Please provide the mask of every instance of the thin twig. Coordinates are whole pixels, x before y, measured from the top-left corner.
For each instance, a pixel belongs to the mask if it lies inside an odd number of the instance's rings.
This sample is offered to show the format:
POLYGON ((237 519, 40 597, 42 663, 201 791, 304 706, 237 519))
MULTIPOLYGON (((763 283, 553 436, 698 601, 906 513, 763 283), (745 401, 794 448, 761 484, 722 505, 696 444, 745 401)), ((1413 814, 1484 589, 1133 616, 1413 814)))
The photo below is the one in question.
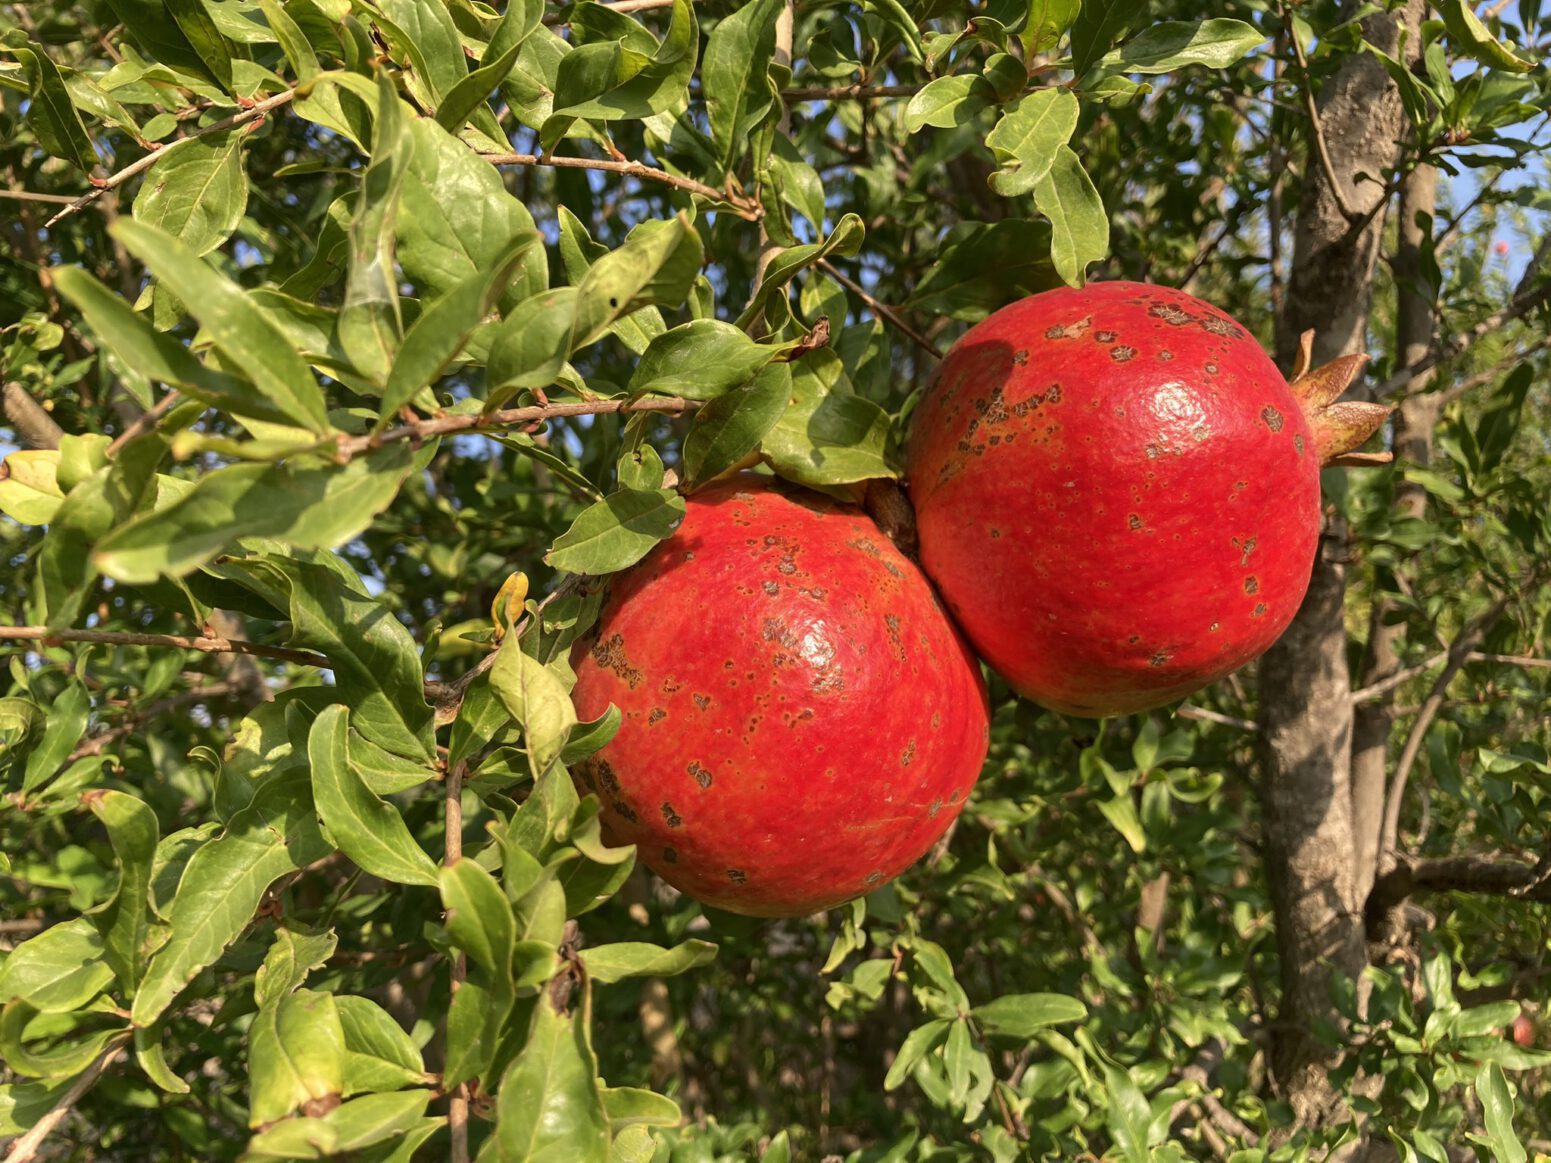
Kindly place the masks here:
POLYGON ((1551 348, 1551 334, 1547 334, 1527 348, 1517 351, 1485 370, 1470 376, 1449 388, 1439 392, 1440 406, 1445 406, 1483 386, 1496 382, 1502 375, 1536 355, 1551 348))
POLYGON ((47 644, 74 642, 114 645, 138 645, 188 649, 214 654, 245 654, 323 668, 332 668, 331 661, 322 654, 219 637, 70 629, 54 629, 44 626, 0 626, 0 641, 41 641, 47 644))
POLYGON ((75 196, 16 190, 0 190, 0 198, 43 203, 68 204, 75 201, 75 196))
POLYGON ((845 86, 825 87, 802 87, 788 88, 782 92, 782 99, 789 103, 813 100, 832 101, 836 100, 881 98, 911 96, 919 92, 923 85, 917 84, 873 85, 854 84, 845 86))
POLYGON ((46 1138, 119 1054, 130 1036, 127 1032, 114 1038, 49 1111, 24 1134, 15 1139, 3 1163, 31 1163, 46 1138))
POLYGON ((1253 732, 1257 729, 1255 723, 1251 720, 1231 716, 1212 710, 1191 705, 1183 705, 1174 712, 1179 718, 1207 721, 1237 728, 1244 731, 1253 732))
POLYGON ((112 441, 106 451, 108 456, 114 456, 125 444, 153 428, 170 410, 185 399, 177 389, 170 389, 150 410, 142 412, 126 427, 125 431, 112 441))
MULTIPOLYGON (((452 765, 445 782, 445 865, 450 867, 458 862, 463 854, 462 833, 463 827, 462 794, 467 765, 466 759, 452 765)), ((450 1163, 469 1163, 469 1116, 470 1094, 467 1082, 462 1082, 449 1094, 448 1123, 451 1138, 450 1149, 450 1163)), ((455 996, 467 975, 467 958, 461 950, 453 957, 450 967, 450 992, 455 996)))
MULTIPOLYGON (((1381 856, 1394 850, 1398 841, 1399 821, 1408 780, 1428 730, 1442 705, 1448 685, 1468 661, 1472 650, 1513 601, 1513 593, 1505 593, 1468 621, 1458 632, 1447 653, 1447 662, 1420 708, 1396 765, 1385 802, 1379 850, 1381 856)), ((1524 584, 1526 589, 1533 583, 1526 577, 1524 584)))
POLYGON ((131 710, 126 721, 90 737, 79 744, 66 759, 67 764, 91 756, 99 755, 117 741, 136 732, 144 723, 170 711, 192 706, 228 695, 236 689, 231 683, 215 682, 155 702, 141 710, 131 710))
POLYGON ((1485 335, 1517 319, 1551 299, 1551 282, 1515 296, 1504 308, 1452 337, 1421 360, 1398 370, 1374 389, 1373 398, 1382 401, 1409 384, 1419 373, 1461 353, 1485 335))
POLYGON ((1285 6, 1279 4, 1284 22, 1288 28, 1288 39, 1292 45, 1302 73, 1302 82, 1300 86, 1309 119, 1316 154, 1331 190, 1332 196, 1340 212, 1348 222, 1357 221, 1361 216, 1349 205, 1329 153, 1322 122, 1313 91, 1307 59, 1296 30, 1292 25, 1285 6))
POLYGON ((749 221, 758 221, 763 215, 762 208, 746 199, 727 190, 719 190, 704 183, 627 159, 601 159, 545 154, 506 153, 502 154, 479 154, 485 161, 497 166, 514 165, 585 169, 618 173, 671 186, 728 206, 735 213, 749 221))
POLYGON ((162 144, 141 158, 104 179, 91 191, 73 200, 44 224, 47 229, 94 203, 110 190, 114 189, 151 166, 170 149, 184 141, 216 134, 265 117, 268 113, 292 101, 297 95, 297 89, 288 89, 260 101, 232 116, 192 132, 181 138, 162 144))
POLYGON ((623 399, 594 400, 575 403, 554 403, 499 410, 483 414, 447 415, 426 419, 416 419, 377 435, 340 438, 337 451, 340 459, 346 460, 390 443, 406 441, 421 441, 445 435, 527 425, 569 416, 650 412, 680 414, 698 407, 698 403, 678 397, 657 397, 637 400, 623 399))
POLYGON ((934 343, 913 327, 892 307, 879 301, 856 282, 847 276, 826 259, 821 259, 817 266, 858 296, 879 319, 890 324, 909 338, 935 359, 941 359, 942 355, 934 343))

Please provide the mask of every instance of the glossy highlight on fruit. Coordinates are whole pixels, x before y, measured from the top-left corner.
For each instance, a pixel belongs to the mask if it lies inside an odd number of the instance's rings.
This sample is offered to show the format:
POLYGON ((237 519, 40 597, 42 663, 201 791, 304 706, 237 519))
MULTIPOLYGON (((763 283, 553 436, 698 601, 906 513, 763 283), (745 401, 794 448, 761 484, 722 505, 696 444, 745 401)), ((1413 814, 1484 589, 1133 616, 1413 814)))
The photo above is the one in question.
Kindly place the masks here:
POLYGON ((1355 355, 1310 372, 1305 361, 1290 385, 1249 332, 1224 312, 1181 291, 1127 282, 1103 282, 1039 294, 1010 305, 969 330, 943 360, 912 420, 905 465, 920 538, 921 562, 976 650, 1020 693, 1052 709, 1091 718, 1137 711, 1175 701, 1255 659, 1287 628, 1305 593, 1319 534, 1321 463, 1373 462, 1378 456, 1347 455, 1374 431, 1388 410, 1375 405, 1334 402, 1364 362, 1355 355))
POLYGON ((624 715, 617 737, 577 770, 577 779, 603 801, 603 820, 615 841, 636 844, 640 858, 667 881, 697 899, 724 909, 757 916, 801 916, 837 905, 882 886, 923 855, 961 809, 986 757, 989 707, 978 664, 950 622, 924 576, 858 509, 756 476, 742 474, 691 495, 683 525, 639 564, 615 579, 596 628, 573 652, 577 713, 594 718, 614 702, 624 715))

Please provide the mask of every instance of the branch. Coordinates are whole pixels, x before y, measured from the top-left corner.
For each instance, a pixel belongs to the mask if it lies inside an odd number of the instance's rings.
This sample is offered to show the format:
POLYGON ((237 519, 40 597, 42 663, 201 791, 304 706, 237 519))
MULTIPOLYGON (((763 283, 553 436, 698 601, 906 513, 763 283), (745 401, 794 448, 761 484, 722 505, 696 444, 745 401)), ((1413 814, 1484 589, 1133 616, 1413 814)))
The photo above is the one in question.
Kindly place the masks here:
POLYGON ((1373 398, 1381 401, 1406 386, 1420 373, 1463 352, 1485 335, 1517 319, 1551 299, 1551 282, 1540 287, 1517 294, 1504 308, 1454 336, 1417 362, 1398 370, 1374 389, 1373 398))
POLYGON ((1551 333, 1529 346, 1499 361, 1490 368, 1470 376, 1451 387, 1438 393, 1441 408, 1481 387, 1494 382, 1511 369, 1551 347, 1551 333))
POLYGON ((763 217, 763 210, 758 204, 727 190, 720 190, 693 179, 679 176, 629 159, 601 159, 545 154, 506 153, 477 155, 495 166, 515 165, 586 169, 618 173, 671 186, 728 206, 739 216, 750 221, 757 221, 763 217))
POLYGON ((1349 205, 1343 188, 1336 174, 1326 141, 1322 122, 1314 96, 1307 59, 1296 31, 1291 25, 1285 6, 1280 4, 1284 23, 1288 25, 1288 38, 1294 49, 1296 57, 1303 74, 1301 89, 1310 122, 1315 151, 1338 209, 1342 215, 1349 223, 1357 221, 1362 217, 1349 205))
POLYGON ((1247 732, 1254 732, 1257 728, 1255 723, 1251 720, 1231 716, 1215 711, 1191 705, 1185 705, 1176 709, 1175 714, 1181 718, 1211 722, 1234 727, 1247 732))
POLYGON ((5 198, 23 201, 60 204, 69 204, 76 200, 73 196, 18 190, 0 190, 0 198, 5 198))
POLYGON ((127 1032, 114 1038, 96 1059, 55 1104, 31 1129, 15 1140, 5 1158, 4 1163, 31 1163, 45 1139, 114 1060, 130 1037, 127 1032))
POLYGON ((126 428, 123 433, 111 442, 106 451, 108 456, 114 456, 125 444, 155 427, 161 418, 185 398, 177 389, 170 389, 151 409, 141 412, 126 428))
POLYGON ((1366 908, 1367 916, 1381 916, 1415 892, 1464 892, 1483 895, 1514 897, 1533 902, 1551 901, 1551 881, 1540 875, 1537 866, 1517 861, 1462 856, 1419 860, 1400 857, 1396 866, 1377 880, 1366 908))
MULTIPOLYGON (((1352 692, 1351 700, 1354 704, 1369 701, 1381 697, 1404 682, 1421 674, 1449 658, 1448 651, 1443 651, 1425 661, 1395 673, 1380 681, 1352 692)), ((1488 662, 1532 668, 1551 668, 1551 660, 1530 656, 1508 655, 1470 651, 1465 657, 1466 662, 1488 662)))
POLYGON ((526 425, 569 416, 650 412, 680 414, 698 407, 699 403, 678 397, 658 397, 638 400, 622 399, 593 400, 574 403, 550 403, 499 410, 485 414, 445 415, 427 419, 414 419, 380 434, 340 438, 336 448, 342 462, 390 443, 405 441, 418 442, 444 435, 526 425))
POLYGON ((826 259, 821 259, 817 266, 859 297, 878 318, 894 326, 934 358, 940 360, 943 356, 934 343, 914 328, 893 308, 879 301, 856 282, 848 277, 826 259))
POLYGON ((160 634, 70 629, 54 629, 44 626, 0 626, 0 641, 40 641, 50 645, 66 642, 76 642, 115 645, 138 645, 188 649, 214 654, 238 654, 251 655, 323 668, 333 668, 330 660, 321 654, 221 637, 160 634))
MULTIPOLYGON (((1462 627, 1449 647, 1445 666, 1422 705, 1405 743, 1394 773, 1385 803, 1379 850, 1381 857, 1395 848, 1398 837, 1399 819, 1407 783, 1427 732, 1443 703, 1447 687, 1469 658, 1470 653, 1511 603, 1514 594, 1505 592, 1462 627)), ((1524 581, 1526 589, 1533 581, 1528 576, 1524 581)))
POLYGON ((62 429, 32 396, 16 382, 5 382, 3 389, 3 413, 19 435, 27 444, 36 449, 57 449, 64 433, 62 429))
POLYGON ((790 103, 812 100, 822 100, 829 101, 851 99, 864 99, 913 96, 924 86, 916 84, 876 85, 853 84, 844 86, 826 87, 799 87, 785 89, 782 93, 783 100, 790 103))
POLYGON ((240 125, 262 119, 271 111, 292 101, 297 95, 297 89, 288 89, 260 101, 232 116, 192 132, 179 139, 164 143, 134 162, 99 182, 94 180, 95 189, 69 203, 45 223, 44 228, 48 229, 97 201, 108 191, 115 189, 134 176, 149 168, 164 154, 180 142, 223 132, 240 125))

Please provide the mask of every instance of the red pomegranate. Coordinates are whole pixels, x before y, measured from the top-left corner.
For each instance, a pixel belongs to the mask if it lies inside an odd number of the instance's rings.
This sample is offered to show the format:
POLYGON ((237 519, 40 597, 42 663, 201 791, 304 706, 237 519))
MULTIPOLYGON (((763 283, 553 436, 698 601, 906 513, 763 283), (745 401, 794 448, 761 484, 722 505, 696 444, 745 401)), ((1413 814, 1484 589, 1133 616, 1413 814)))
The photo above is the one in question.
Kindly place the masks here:
POLYGON ((989 711, 979 666, 951 624, 926 579, 859 510, 757 476, 738 476, 695 493, 677 532, 615 582, 593 634, 573 654, 577 712, 591 718, 616 703, 624 717, 617 737, 576 771, 581 783, 602 798, 606 826, 616 841, 637 844, 641 859, 668 882, 708 904, 753 916, 796 916, 830 908, 881 886, 923 855, 959 812, 987 754, 989 711))
POLYGON ((1305 593, 1320 528, 1319 471, 1323 463, 1374 463, 1386 455, 1346 455, 1374 432, 1388 411, 1376 404, 1334 403, 1365 360, 1351 355, 1310 373, 1306 353, 1289 384, 1247 330, 1217 308, 1177 290, 1125 282, 1105 282, 1037 294, 1004 308, 968 331, 944 359, 913 418, 905 465, 918 525, 922 565, 977 651, 1022 694, 1052 709, 1092 718, 1141 710, 1174 701, 1257 658, 1289 624, 1305 593))

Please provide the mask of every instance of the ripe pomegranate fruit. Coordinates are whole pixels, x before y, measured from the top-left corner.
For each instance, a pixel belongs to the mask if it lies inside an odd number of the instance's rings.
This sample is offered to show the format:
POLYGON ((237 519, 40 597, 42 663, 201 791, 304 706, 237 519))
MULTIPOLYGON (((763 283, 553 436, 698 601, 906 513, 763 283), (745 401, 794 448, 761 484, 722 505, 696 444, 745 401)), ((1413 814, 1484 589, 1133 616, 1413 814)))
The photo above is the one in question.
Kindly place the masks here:
POLYGON ((615 579, 594 631, 573 652, 575 707, 584 718, 603 714, 612 701, 624 715, 618 735, 576 771, 580 783, 601 797, 606 829, 617 842, 637 844, 640 858, 668 882, 708 904, 753 916, 796 916, 830 908, 881 886, 923 855, 959 812, 987 754, 989 713, 982 673, 922 574, 862 513, 817 494, 746 474, 713 484, 688 499, 683 525, 636 566, 615 579))
POLYGON ((1092 718, 1143 710, 1180 698, 1255 659, 1284 631, 1304 596, 1320 529, 1319 471, 1322 464, 1377 462, 1387 454, 1347 455, 1377 429, 1388 410, 1373 404, 1334 403, 1366 358, 1351 355, 1309 372, 1307 335, 1299 368, 1289 384, 1247 330, 1217 308, 1177 290, 1125 282, 1107 282, 1037 294, 1004 308, 969 330, 942 361, 914 416, 906 454, 907 485, 916 511, 922 565, 977 651, 1022 694, 1052 709, 1092 718))
POLYGON ((1523 1048, 1529 1048, 1534 1046, 1537 1032, 1534 1020, 1529 1013, 1521 1010, 1520 1014, 1512 1022, 1508 1032, 1511 1039, 1515 1044, 1523 1048))

